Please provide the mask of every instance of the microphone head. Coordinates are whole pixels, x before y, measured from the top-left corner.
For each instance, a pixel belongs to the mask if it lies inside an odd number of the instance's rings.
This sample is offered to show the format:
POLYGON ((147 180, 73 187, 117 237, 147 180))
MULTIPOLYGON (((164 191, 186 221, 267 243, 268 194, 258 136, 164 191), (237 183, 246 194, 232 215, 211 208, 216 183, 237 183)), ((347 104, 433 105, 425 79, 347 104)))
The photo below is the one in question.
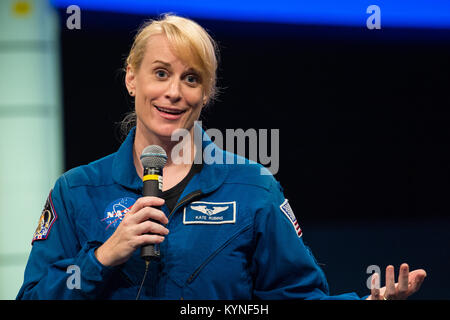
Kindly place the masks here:
POLYGON ((161 169, 165 166, 167 159, 167 155, 164 149, 161 147, 157 145, 151 145, 144 148, 140 157, 141 162, 144 168, 157 168, 161 169))

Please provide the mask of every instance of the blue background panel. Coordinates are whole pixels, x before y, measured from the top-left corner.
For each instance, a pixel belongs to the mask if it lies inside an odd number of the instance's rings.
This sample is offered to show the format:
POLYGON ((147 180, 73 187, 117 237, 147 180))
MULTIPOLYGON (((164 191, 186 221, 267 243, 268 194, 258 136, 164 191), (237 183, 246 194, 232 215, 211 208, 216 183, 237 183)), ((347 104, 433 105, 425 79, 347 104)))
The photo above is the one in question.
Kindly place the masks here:
POLYGON ((57 8, 65 8, 73 4, 77 5, 83 10, 88 10, 151 15, 171 12, 193 18, 263 22, 316 25, 366 26, 366 21, 370 14, 365 11, 371 5, 377 5, 381 11, 381 27, 436 28, 450 28, 450 1, 444 0, 431 1, 423 0, 379 0, 375 1, 353 0, 338 1, 332 0, 301 1, 289 0, 268 1, 256 0, 218 0, 214 1, 206 0, 192 0, 188 1, 168 0, 159 1, 137 0, 50 0, 57 8))

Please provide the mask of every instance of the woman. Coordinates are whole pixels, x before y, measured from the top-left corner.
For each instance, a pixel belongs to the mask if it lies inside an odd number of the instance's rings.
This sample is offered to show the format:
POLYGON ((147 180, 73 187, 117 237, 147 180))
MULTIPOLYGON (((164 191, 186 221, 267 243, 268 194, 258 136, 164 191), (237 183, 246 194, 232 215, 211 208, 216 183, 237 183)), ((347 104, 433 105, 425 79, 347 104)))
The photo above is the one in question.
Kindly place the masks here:
MULTIPOLYGON (((194 157, 208 147, 217 156, 225 158, 231 155, 216 147, 195 123, 205 105, 214 97, 217 64, 215 44, 203 28, 191 20, 167 14, 160 20, 147 23, 137 35, 126 62, 125 83, 129 93, 135 100, 135 113, 131 119, 136 123, 117 152, 90 164, 73 169, 61 176, 50 193, 44 211, 49 217, 49 228, 36 230, 23 284, 18 299, 133 299, 141 292, 140 298, 171 299, 360 299, 355 293, 329 296, 326 278, 301 238, 301 230, 279 184, 271 175, 260 175, 261 166, 255 163, 237 164, 210 163, 193 164, 194 157), (142 167, 139 157, 147 145, 160 145, 169 156, 164 169, 163 198, 142 197, 142 167), (203 136, 201 147, 190 142, 190 161, 179 163, 171 155, 177 142, 170 139, 173 133, 185 128, 193 137, 198 129, 203 136), (148 244, 160 244, 161 258, 150 263, 147 276, 144 262, 139 255, 139 247, 148 244), (67 270, 79 270, 79 274, 73 274, 67 270)), ((418 289, 425 276, 423 269, 409 273, 403 264, 397 288, 394 283, 392 267, 388 269, 387 288, 373 289, 369 299, 405 298, 418 289)))

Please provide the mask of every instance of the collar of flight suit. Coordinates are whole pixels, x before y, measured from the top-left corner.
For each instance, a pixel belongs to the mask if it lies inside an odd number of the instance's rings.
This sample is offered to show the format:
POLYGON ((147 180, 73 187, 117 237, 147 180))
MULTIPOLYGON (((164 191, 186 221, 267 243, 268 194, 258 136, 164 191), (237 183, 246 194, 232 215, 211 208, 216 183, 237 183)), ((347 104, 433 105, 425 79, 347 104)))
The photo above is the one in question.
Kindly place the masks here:
MULTIPOLYGON (((228 174, 228 167, 225 163, 230 154, 222 150, 212 142, 211 138, 208 136, 198 123, 194 123, 194 138, 199 145, 198 140, 201 139, 201 154, 196 154, 197 158, 203 162, 203 166, 201 171, 198 175, 198 185, 202 193, 208 193, 213 191, 220 187, 225 180, 228 174), (214 159, 221 159, 224 161, 214 161, 214 159), (205 153, 205 148, 209 149, 205 153)), ((112 177, 115 182, 129 189, 142 191, 143 183, 136 172, 133 157, 133 147, 136 128, 133 127, 116 153, 112 165, 112 177)))

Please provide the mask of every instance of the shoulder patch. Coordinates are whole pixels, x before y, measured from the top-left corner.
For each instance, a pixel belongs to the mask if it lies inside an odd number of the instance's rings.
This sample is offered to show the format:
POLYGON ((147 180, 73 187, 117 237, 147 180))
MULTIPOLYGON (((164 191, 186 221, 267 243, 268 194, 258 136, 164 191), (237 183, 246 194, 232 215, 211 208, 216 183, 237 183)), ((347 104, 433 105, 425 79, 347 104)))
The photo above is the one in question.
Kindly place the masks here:
POLYGON ((293 212, 293 211, 289 204, 287 199, 286 198, 280 206, 280 209, 286 216, 292 224, 299 238, 300 237, 302 236, 302 230, 299 225, 295 215, 293 212))
POLYGON ((32 243, 37 240, 43 240, 47 239, 54 222, 56 221, 57 217, 56 211, 54 209, 51 197, 51 190, 46 201, 45 205, 40 217, 38 225, 35 231, 33 236, 32 243))

